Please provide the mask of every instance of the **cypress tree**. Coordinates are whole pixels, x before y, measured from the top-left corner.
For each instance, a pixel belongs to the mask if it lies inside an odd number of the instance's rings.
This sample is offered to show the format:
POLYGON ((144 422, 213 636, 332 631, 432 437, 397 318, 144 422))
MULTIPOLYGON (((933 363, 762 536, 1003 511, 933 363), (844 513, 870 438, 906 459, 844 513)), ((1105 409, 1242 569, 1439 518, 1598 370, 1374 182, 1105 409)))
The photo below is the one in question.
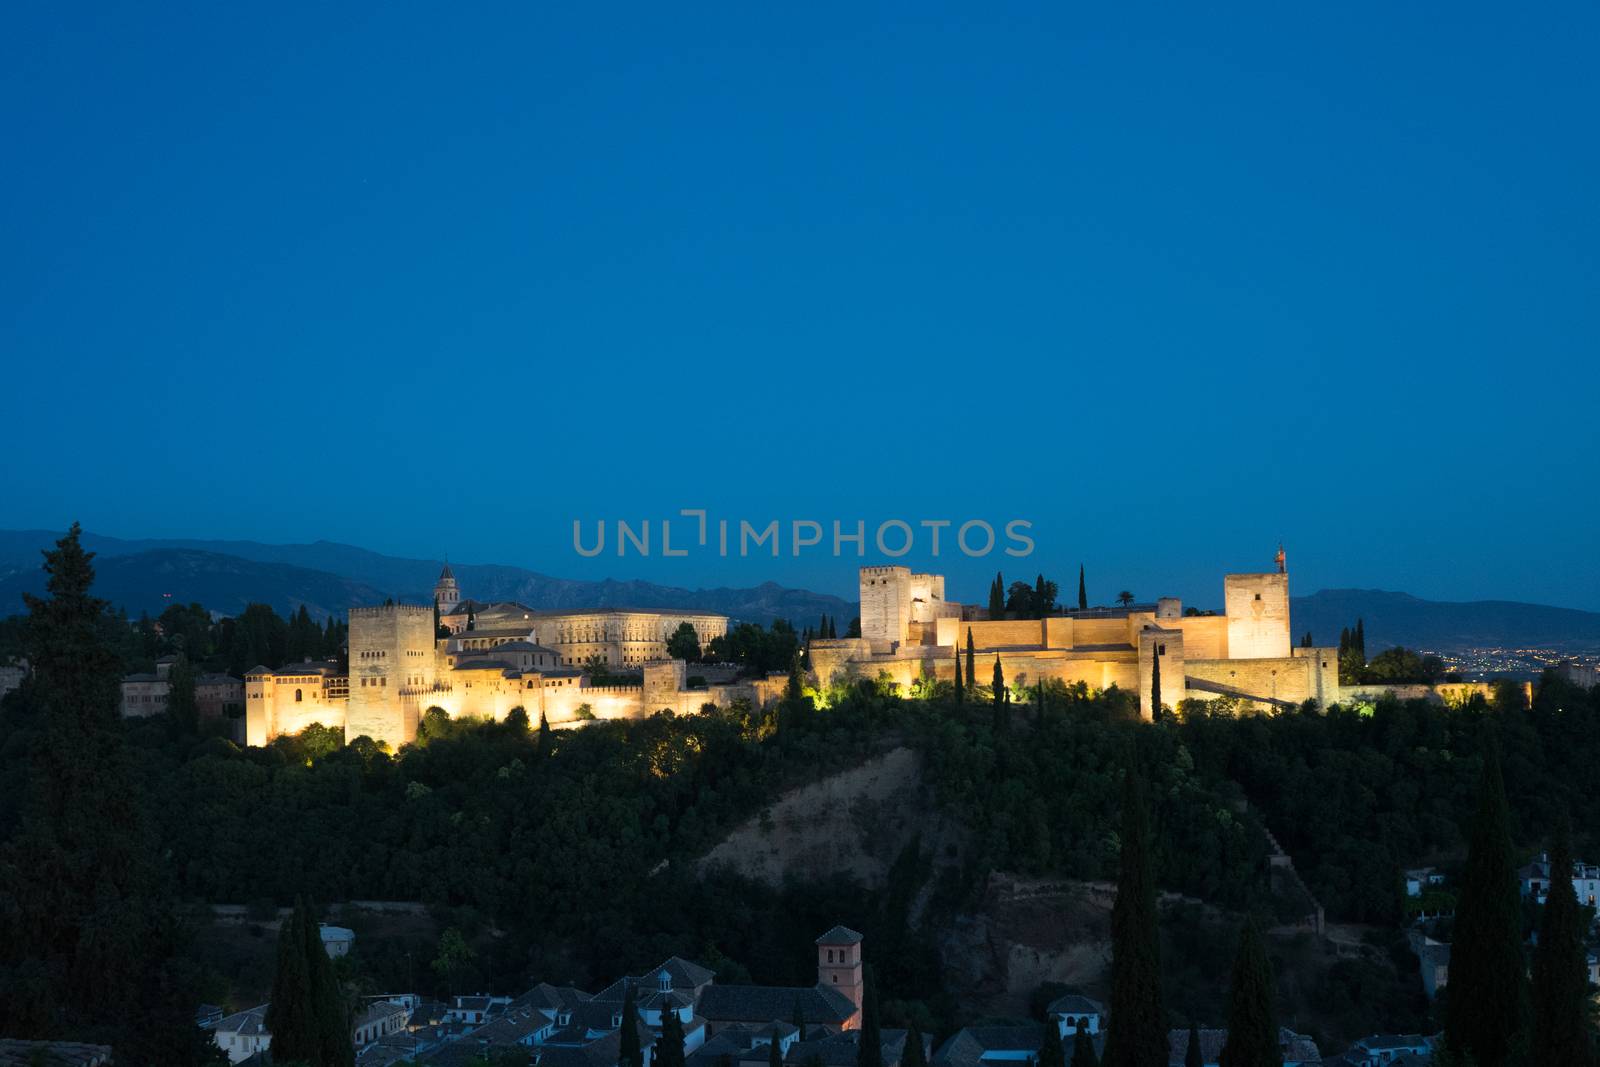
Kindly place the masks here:
POLYGON ((1527 1042, 1527 984, 1520 932, 1520 902, 1511 850, 1509 816, 1498 755, 1492 736, 1486 745, 1479 791, 1479 802, 1460 890, 1453 942, 1445 1030, 1447 1044, 1453 1052, 1471 1054, 1479 1067, 1505 1067, 1518 1063, 1527 1042))
POLYGON ((320 1056, 312 1061, 322 1067, 352 1067, 354 1054, 347 1011, 331 959, 323 945, 315 912, 302 904, 303 917, 300 924, 309 979, 311 1000, 320 1056))
POLYGON ((1085 578, 1083 565, 1080 563, 1080 571, 1078 587, 1078 605, 1080 610, 1087 610, 1088 606, 1088 601, 1086 593, 1085 578))
POLYGON ((1184 1067, 1204 1067, 1204 1057, 1202 1041, 1197 1024, 1191 1020, 1184 1063, 1184 1067))
POLYGON ((830 639, 836 639, 838 636, 836 622, 836 617, 830 615, 829 620, 829 631, 828 635, 830 639))
POLYGON ((1093 1038, 1089 1033, 1085 1022, 1080 1018, 1077 1023, 1074 1039, 1074 1052, 1070 1067, 1098 1067, 1098 1060, 1094 1049, 1093 1038))
POLYGON ((173 729, 178 733, 192 735, 198 731, 199 716, 196 698, 196 674, 187 656, 181 652, 168 673, 169 688, 168 713, 173 729))
MULTIPOLYGON (((656 1045, 656 1052, 652 1062, 653 1067, 684 1067, 685 1059, 683 1026, 676 1010, 663 1010, 661 1033, 656 1045)), ((631 1018, 624 1014, 624 1026, 629 1025, 631 1018)))
POLYGON ((997 707, 1004 703, 1007 695, 1002 664, 998 652, 995 657, 992 675, 992 699, 997 707))
POLYGON ((768 1067, 783 1067, 784 1062, 781 1043, 779 1039, 775 1027, 773 1037, 769 1045, 768 1067))
POLYGON ((622 1012, 622 1027, 620 1033, 620 1044, 619 1061, 620 1067, 642 1067, 642 1050, 638 1033, 636 999, 635 989, 631 982, 627 982, 622 1012))
POLYGON ((804 1016, 803 1006, 797 998, 795 1005, 793 1020, 793 1024, 796 1028, 797 1032, 797 1041, 805 1041, 807 1038, 807 1034, 804 1016))
POLYGON ((265 1023, 272 1036, 274 1058, 289 1062, 301 1060, 314 1064, 321 1063, 321 1047, 309 965, 305 950, 305 914, 303 902, 297 901, 291 916, 282 922, 278 936, 277 966, 265 1023))
POLYGON ((1341 631, 1339 642, 1339 652, 1341 656, 1348 651, 1351 645, 1351 632, 1349 627, 1343 627, 1341 631))
POLYGON ((922 1035, 913 1021, 909 1027, 900 1061, 900 1067, 927 1067, 926 1051, 924 1047, 922 1035))
POLYGON ((857 1067, 883 1067, 881 1030, 879 1017, 877 984, 874 969, 870 965, 865 967, 863 976, 864 992, 860 1038, 858 1044, 857 1067))
POLYGON ((552 743, 552 733, 547 714, 541 710, 538 734, 537 751, 542 755, 550 754, 552 743))
POLYGON ((1572 882, 1572 863, 1569 827, 1563 819, 1550 857, 1548 897, 1543 907, 1538 942, 1533 959, 1532 996, 1533 1019, 1530 1064, 1561 1064, 1573 1067, 1592 1067, 1594 1056, 1589 1034, 1585 933, 1581 912, 1572 882))
POLYGON ((1047 1015, 1041 1027, 1041 1044, 1036 1067, 1066 1067, 1061 1038, 1057 1021, 1052 1017, 1047 1015))
POLYGON ((1160 656, 1160 645, 1152 645, 1151 709, 1151 721, 1161 721, 1163 715, 1161 685, 1160 656))
POLYGON ((958 647, 955 651, 954 680, 954 697, 957 704, 964 703, 964 687, 960 652, 958 647))
POLYGON ((1359 616, 1353 636, 1354 644, 1356 649, 1361 655, 1364 661, 1366 657, 1364 630, 1364 620, 1359 616))
POLYGON ((1005 609, 1005 588, 1002 574, 998 571, 991 588, 989 602, 989 614, 991 619, 1004 619, 1006 614, 1005 609))
POLYGON ((1112 944, 1110 1025, 1105 1046, 1106 1067, 1168 1067, 1168 1045, 1165 1011, 1162 1000, 1158 922, 1155 885, 1149 852, 1149 826, 1143 787, 1134 754, 1130 748, 1123 788, 1118 889, 1112 915, 1112 944))
POLYGON ((1279 1045, 1275 1006, 1275 987, 1271 967, 1260 932, 1253 920, 1247 922, 1242 933, 1231 980, 1227 1037, 1219 1058, 1219 1067, 1282 1067, 1283 1061, 1279 1045))
POLYGON ((968 684, 976 689, 975 654, 975 647, 972 629, 969 627, 967 632, 966 653, 967 658, 966 665, 966 677, 968 684))

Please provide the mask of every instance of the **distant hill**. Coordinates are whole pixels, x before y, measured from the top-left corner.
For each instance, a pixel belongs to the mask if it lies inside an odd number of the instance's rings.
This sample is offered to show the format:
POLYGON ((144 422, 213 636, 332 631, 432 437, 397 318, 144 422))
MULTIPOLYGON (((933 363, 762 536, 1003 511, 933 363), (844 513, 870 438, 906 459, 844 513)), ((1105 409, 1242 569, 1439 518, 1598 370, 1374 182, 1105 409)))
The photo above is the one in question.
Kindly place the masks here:
MULTIPOLYGON (((97 553, 100 594, 131 611, 159 612, 167 603, 197 601, 216 612, 235 613, 251 600, 269 603, 282 613, 305 604, 318 619, 388 598, 426 604, 442 561, 394 557, 335 542, 277 545, 256 542, 178 539, 122 539, 85 532, 84 545, 97 553)), ((1369 654, 1395 644, 1440 651, 1493 647, 1535 647, 1579 651, 1600 650, 1600 613, 1508 601, 1440 602, 1382 590, 1338 589, 1292 599, 1292 623, 1295 642, 1309 628, 1318 644, 1336 645, 1341 628, 1364 619, 1369 654)), ((768 583, 751 588, 684 589, 640 581, 580 581, 558 578, 515 566, 453 564, 464 594, 480 600, 517 600, 539 610, 602 608, 683 608, 725 614, 736 619, 764 622, 783 617, 803 625, 826 612, 846 625, 858 606, 837 597, 768 583)), ((21 610, 20 593, 43 590, 39 553, 62 535, 58 531, 0 531, 0 616, 21 610)))
POLYGON ((1318 645, 1336 645, 1341 629, 1363 619, 1368 654, 1396 645, 1442 651, 1476 648, 1507 648, 1530 647, 1585 651, 1600 648, 1600 613, 1508 601, 1442 602, 1425 600, 1403 593, 1377 590, 1337 589, 1291 599, 1291 618, 1295 639, 1309 629, 1318 645))
MULTIPOLYGON (((263 563, 215 553, 181 549, 163 549, 126 554, 102 554, 96 556, 96 594, 127 610, 132 617, 144 611, 156 616, 169 604, 199 602, 212 611, 235 616, 250 602, 266 603, 285 616, 303 605, 320 620, 335 612, 342 614, 348 607, 382 603, 386 594, 371 586, 333 574, 282 564, 263 563)), ((0 614, 23 610, 21 599, 23 592, 42 594, 46 579, 41 569, 0 564, 0 614)))
MULTIPOLYGON (((233 615, 251 601, 269 603, 282 613, 304 605, 318 619, 389 598, 412 603, 429 603, 442 561, 390 557, 361 548, 324 541, 301 545, 272 545, 246 541, 121 539, 85 532, 82 542, 96 554, 97 593, 134 613, 158 613, 169 602, 199 602, 212 610, 233 615)), ((540 610, 604 608, 682 608, 724 614, 736 619, 766 623, 782 617, 803 625, 826 613, 847 624, 856 606, 837 597, 767 583, 751 588, 684 589, 640 581, 579 581, 556 578, 513 566, 452 564, 464 595, 483 600, 516 600, 540 610)), ((62 536, 58 531, 0 531, 0 615, 21 610, 20 593, 43 590, 40 552, 62 536)))

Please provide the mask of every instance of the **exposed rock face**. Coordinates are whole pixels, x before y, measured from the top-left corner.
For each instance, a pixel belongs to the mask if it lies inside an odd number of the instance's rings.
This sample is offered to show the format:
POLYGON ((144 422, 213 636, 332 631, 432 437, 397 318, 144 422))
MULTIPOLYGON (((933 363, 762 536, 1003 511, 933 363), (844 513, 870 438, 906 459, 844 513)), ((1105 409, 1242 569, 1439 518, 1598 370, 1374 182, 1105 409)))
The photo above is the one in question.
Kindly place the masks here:
POLYGON ((739 827, 701 860, 701 869, 725 865, 746 877, 779 886, 788 874, 803 879, 846 873, 871 887, 881 887, 894 860, 916 834, 921 833, 923 850, 936 849, 950 832, 943 820, 931 813, 932 805, 922 781, 920 755, 902 746, 855 768, 786 793, 777 803, 739 827))

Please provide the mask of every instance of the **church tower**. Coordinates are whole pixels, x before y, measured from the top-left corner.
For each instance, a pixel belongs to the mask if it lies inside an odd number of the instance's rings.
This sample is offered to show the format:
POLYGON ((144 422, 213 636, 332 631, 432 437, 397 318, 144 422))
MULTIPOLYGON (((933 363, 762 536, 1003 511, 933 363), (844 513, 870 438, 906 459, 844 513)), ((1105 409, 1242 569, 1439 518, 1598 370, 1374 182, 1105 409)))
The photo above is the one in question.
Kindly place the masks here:
POLYGON ((461 599, 458 584, 447 561, 434 588, 435 603, 441 614, 448 614, 460 603, 461 599))
POLYGON ((832 988, 845 995, 857 1008, 853 1019, 845 1023, 847 1029, 860 1026, 860 1016, 864 1001, 864 980, 862 950, 863 935, 842 925, 833 928, 816 940, 818 951, 818 985, 832 988))

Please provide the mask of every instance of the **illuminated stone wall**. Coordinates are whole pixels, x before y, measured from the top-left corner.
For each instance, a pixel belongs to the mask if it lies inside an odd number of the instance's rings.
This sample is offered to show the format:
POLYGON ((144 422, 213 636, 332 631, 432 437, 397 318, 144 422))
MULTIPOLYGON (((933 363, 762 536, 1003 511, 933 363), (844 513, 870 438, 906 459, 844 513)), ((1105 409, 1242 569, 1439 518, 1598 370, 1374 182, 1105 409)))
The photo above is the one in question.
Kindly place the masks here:
POLYGON ((912 575, 908 567, 861 567, 859 573, 861 634, 868 641, 883 645, 897 645, 906 643, 911 614, 912 575))
POLYGON ((1228 636, 1226 654, 1230 659, 1281 658, 1289 656, 1291 644, 1289 610, 1288 575, 1280 573, 1234 574, 1225 576, 1225 610, 1228 636))
POLYGON ((394 749, 415 738, 417 720, 414 702, 402 700, 402 692, 418 692, 435 687, 438 671, 432 607, 389 604, 381 607, 352 609, 349 618, 349 698, 345 725, 347 740, 365 735, 394 749))

